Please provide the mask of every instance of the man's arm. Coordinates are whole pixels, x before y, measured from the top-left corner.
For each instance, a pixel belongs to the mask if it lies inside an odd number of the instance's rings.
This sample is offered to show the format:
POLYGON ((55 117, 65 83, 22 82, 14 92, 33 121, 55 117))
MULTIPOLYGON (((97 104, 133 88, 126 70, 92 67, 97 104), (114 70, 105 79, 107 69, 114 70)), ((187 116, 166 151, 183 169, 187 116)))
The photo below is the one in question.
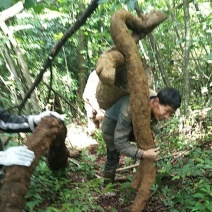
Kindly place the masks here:
POLYGON ((9 133, 16 132, 31 132, 28 121, 28 117, 21 115, 12 115, 6 110, 2 108, 0 108, 0 128, 1 130, 9 133))
POLYGON ((125 101, 122 105, 120 113, 114 134, 114 143, 117 150, 125 155, 135 159, 142 159, 142 158, 151 160, 156 161, 159 159, 159 148, 150 149, 145 151, 140 149, 135 145, 130 143, 129 138, 129 136, 133 129, 132 128, 132 121, 130 109, 129 105, 129 101, 125 101))
POLYGON ((122 103, 121 106, 119 116, 117 122, 116 128, 114 134, 114 143, 117 150, 121 153, 132 158, 136 159, 140 159, 142 158, 143 150, 139 149, 138 149, 136 145, 130 143, 129 138, 129 136, 133 129, 132 128, 132 121, 130 109, 129 104, 129 99, 126 98, 122 103))
POLYGON ((83 93, 83 97, 84 101, 92 107, 96 112, 96 118, 101 121, 104 115, 104 110, 101 109, 98 103, 96 96, 96 89, 99 82, 100 81, 98 76, 95 70, 90 74, 90 76, 89 77, 83 93))
POLYGON ((2 108, 0 108, 0 130, 10 133, 17 132, 32 132, 37 124, 45 117, 52 116, 58 118, 58 119, 63 121, 65 117, 64 115, 61 115, 56 112, 52 111, 45 111, 37 115, 23 116, 25 115, 12 115, 6 110, 2 108))

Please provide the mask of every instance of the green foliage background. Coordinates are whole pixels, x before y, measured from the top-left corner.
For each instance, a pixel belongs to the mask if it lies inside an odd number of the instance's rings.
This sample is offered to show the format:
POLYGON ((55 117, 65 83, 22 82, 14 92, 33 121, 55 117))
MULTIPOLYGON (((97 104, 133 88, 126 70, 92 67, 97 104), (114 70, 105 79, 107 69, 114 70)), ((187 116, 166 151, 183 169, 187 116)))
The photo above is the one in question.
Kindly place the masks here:
MULTIPOLYGON (((185 92, 189 92, 189 102, 186 115, 182 111, 187 106, 183 104, 181 108, 173 119, 159 125, 160 132, 157 137, 162 151, 157 181, 153 188, 154 195, 152 201, 162 202, 168 211, 211 211, 212 186, 211 181, 212 162, 211 146, 212 134, 211 114, 212 76, 211 68, 212 56, 211 49, 212 43, 211 34, 212 24, 211 1, 193 1, 189 2, 190 22, 190 34, 189 81, 185 82, 185 71, 183 65, 185 40, 185 27, 182 1, 170 1, 166 0, 154 1, 101 0, 97 9, 80 29, 65 44, 52 63, 53 77, 52 88, 60 94, 69 102, 79 109, 84 110, 83 106, 77 97, 79 85, 79 57, 84 57, 85 77, 95 68, 96 62, 101 53, 113 45, 109 29, 111 13, 123 7, 136 15, 135 8, 136 2, 145 14, 153 9, 162 10, 167 14, 168 19, 153 31, 155 42, 153 46, 148 36, 140 42, 139 50, 142 55, 146 55, 153 70, 155 81, 153 89, 157 90, 165 86, 164 75, 159 68, 156 47, 161 56, 163 67, 170 85, 180 90, 183 98, 185 97, 185 92), (84 34, 86 42, 84 50, 79 52, 80 41, 79 36, 80 31, 84 34), (186 151, 188 153, 176 159, 171 154, 186 151), (189 91, 184 90, 185 83, 189 83, 190 87, 189 91), (204 111, 209 111, 203 119, 204 111), (167 180, 173 183, 166 184, 167 180)), ((49 53, 69 27, 75 23, 83 11, 80 3, 86 9, 91 1, 55 0, 49 0, 38 3, 34 0, 26 0, 24 5, 25 9, 14 18, 7 21, 7 25, 14 28, 13 35, 20 47, 28 68, 33 83, 49 53)), ((29 211, 50 211, 104 211, 95 201, 95 197, 101 194, 101 180, 90 180, 91 176, 95 175, 95 167, 91 165, 95 162, 96 158, 91 156, 85 150, 80 161, 80 167, 74 167, 71 163, 66 171, 84 173, 87 182, 82 185, 67 180, 66 173, 52 174, 46 165, 45 158, 40 163, 32 179, 29 192, 26 197, 27 201, 26 208, 29 211), (43 203, 44 198, 48 204, 44 210, 38 206, 45 207, 43 203)), ((17 69, 21 69, 17 63, 15 54, 7 36, 0 32, 0 48, 1 52, 0 61, 0 106, 6 108, 11 108, 20 103, 22 99, 15 79, 8 67, 5 58, 5 45, 10 46, 9 51, 10 56, 14 59, 17 69)), ((49 88, 45 85, 50 85, 50 70, 46 70, 41 83, 35 88, 38 95, 40 108, 31 108, 33 113, 38 113, 46 107, 49 88)), ((77 122, 83 122, 83 118, 78 116, 75 110, 61 98, 62 110, 71 118, 76 118, 77 122)), ((131 194, 130 184, 126 183, 120 187, 120 201, 133 202, 126 197, 126 193, 131 194)), ((98 155, 105 155, 104 143, 100 132, 96 138, 99 142, 98 155)), ((0 10, 6 9, 18 1, 14 0, 0 1, 0 10)), ((11 112, 18 113, 17 106, 11 112)), ((111 192, 115 188, 106 188, 111 192)), ((26 114, 30 112, 26 110, 22 112, 26 114)), ((52 100, 55 95, 51 92, 52 100)), ((24 83, 20 80, 24 87, 24 83)))

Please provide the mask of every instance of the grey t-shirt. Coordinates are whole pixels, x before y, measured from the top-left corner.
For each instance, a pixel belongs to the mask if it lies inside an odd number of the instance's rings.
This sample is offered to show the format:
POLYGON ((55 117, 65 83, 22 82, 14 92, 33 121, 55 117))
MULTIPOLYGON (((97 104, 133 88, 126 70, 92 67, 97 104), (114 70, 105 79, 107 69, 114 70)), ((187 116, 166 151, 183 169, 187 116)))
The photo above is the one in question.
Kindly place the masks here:
MULTIPOLYGON (((133 128, 132 123, 132 119, 130 107, 130 95, 125 95, 116 102, 116 103, 106 110, 105 114, 106 118, 112 119, 111 120, 111 125, 106 126, 109 127, 115 127, 114 132, 114 137, 113 135, 105 136, 106 140, 108 137, 108 141, 105 141, 109 150, 112 151, 116 149, 121 153, 122 153, 127 156, 137 159, 141 159, 143 152, 144 151, 140 149, 134 144, 132 144, 129 140, 131 134, 132 136, 133 128)), ((153 92, 150 91, 150 95, 153 99, 157 94, 153 92)), ((113 130, 109 130, 106 132, 113 132, 113 130)))
POLYGON ((137 146, 133 144, 129 141, 129 137, 133 129, 132 126, 132 120, 130 108, 130 97, 131 96, 128 95, 124 96, 112 106, 108 109, 106 111, 106 116, 116 122, 114 134, 114 138, 113 142, 107 142, 111 144, 107 146, 111 152, 112 151, 116 149, 121 153, 122 153, 127 156, 137 159, 141 159, 143 152, 143 150, 137 148, 137 146))

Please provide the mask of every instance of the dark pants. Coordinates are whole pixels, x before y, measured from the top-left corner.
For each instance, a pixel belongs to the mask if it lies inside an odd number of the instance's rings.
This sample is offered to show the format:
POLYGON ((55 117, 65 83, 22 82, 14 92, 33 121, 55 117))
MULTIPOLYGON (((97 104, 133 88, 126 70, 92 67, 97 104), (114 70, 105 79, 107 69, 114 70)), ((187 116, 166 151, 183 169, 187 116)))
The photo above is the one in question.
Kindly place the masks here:
POLYGON ((108 147, 107 150, 107 159, 104 170, 104 178, 108 178, 105 180, 105 184, 107 184, 111 182, 113 183, 115 179, 115 173, 118 166, 119 162, 120 153, 116 150, 112 151, 109 151, 108 147))
POLYGON ((0 140, 0 151, 3 151, 4 149, 3 143, 1 139, 0 140))
POLYGON ((115 178, 115 173, 118 166, 119 162, 120 153, 115 149, 114 140, 114 133, 116 126, 117 122, 113 120, 106 116, 103 118, 102 125, 102 131, 104 140, 107 146, 107 158, 104 170, 104 177, 109 179, 113 182, 115 178))
MULTIPOLYGON (((0 151, 3 151, 4 149, 3 143, 1 139, 0 140, 0 151)), ((0 165, 0 170, 5 166, 1 165, 0 165)))
POLYGON ((104 171, 106 172, 110 172, 115 174, 115 172, 118 166, 119 162, 120 153, 116 150, 112 151, 109 151, 107 148, 107 160, 105 165, 105 169, 104 171))

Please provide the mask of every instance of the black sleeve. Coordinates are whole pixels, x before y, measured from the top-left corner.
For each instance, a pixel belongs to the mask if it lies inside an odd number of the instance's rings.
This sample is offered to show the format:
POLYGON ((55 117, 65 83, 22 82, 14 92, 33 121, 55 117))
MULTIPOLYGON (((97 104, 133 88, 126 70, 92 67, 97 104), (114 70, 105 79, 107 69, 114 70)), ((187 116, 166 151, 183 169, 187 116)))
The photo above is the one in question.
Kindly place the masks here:
POLYGON ((11 133, 16 132, 31 132, 28 121, 28 117, 21 115, 12 115, 8 113, 8 111, 0 107, 0 130, 11 133))

